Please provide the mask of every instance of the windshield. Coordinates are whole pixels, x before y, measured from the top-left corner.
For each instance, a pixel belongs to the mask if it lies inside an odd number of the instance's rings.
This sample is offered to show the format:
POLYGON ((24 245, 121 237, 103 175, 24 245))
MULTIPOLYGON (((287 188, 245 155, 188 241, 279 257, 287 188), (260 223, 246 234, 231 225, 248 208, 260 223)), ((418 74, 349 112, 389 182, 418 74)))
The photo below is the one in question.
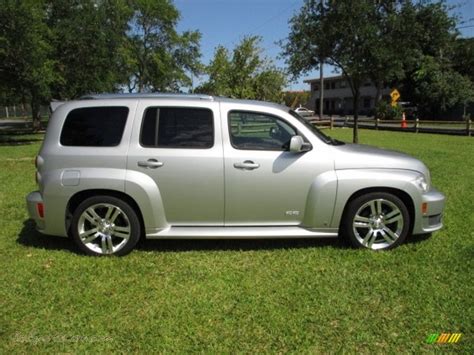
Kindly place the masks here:
POLYGON ((290 108, 289 113, 303 124, 324 142, 328 144, 334 144, 335 140, 325 134, 321 131, 315 126, 306 120, 297 113, 291 109, 290 108))

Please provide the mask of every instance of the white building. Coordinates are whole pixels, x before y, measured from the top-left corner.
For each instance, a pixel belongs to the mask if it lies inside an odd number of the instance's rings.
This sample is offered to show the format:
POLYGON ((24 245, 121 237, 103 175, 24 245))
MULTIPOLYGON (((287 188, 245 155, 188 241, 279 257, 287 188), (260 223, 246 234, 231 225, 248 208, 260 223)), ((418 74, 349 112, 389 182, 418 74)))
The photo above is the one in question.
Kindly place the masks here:
MULTIPOLYGON (((344 115, 353 113, 353 97, 352 92, 345 78, 341 75, 337 76, 324 78, 324 114, 337 114, 344 115)), ((372 114, 375 106, 376 88, 374 84, 369 80, 364 83, 360 89, 359 114, 372 114)), ((306 80, 304 82, 310 84, 310 89, 311 95, 307 107, 316 112, 319 112, 319 97, 320 81, 319 78, 306 80)), ((390 88, 382 88, 382 98, 389 100, 390 88)))

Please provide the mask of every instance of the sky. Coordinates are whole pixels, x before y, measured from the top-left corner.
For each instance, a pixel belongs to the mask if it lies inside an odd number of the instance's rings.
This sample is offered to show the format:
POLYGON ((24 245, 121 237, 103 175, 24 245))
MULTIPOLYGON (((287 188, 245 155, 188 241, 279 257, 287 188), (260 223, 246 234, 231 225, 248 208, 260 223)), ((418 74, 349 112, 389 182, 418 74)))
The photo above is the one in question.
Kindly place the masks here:
MULTIPOLYGON (((289 26, 288 22, 302 7, 304 0, 174 0, 175 5, 181 13, 181 19, 178 25, 178 31, 193 30, 199 30, 202 35, 201 41, 202 61, 207 65, 212 58, 215 49, 219 44, 231 49, 246 35, 257 35, 262 37, 262 46, 265 55, 281 68, 285 67, 284 59, 278 59, 282 48, 275 42, 287 38, 289 31, 289 26)), ((474 25, 474 0, 447 0, 448 5, 455 5, 453 12, 459 16, 465 23, 459 27, 474 25)), ((302 80, 318 77, 320 73, 315 71, 301 78, 297 82, 288 84, 287 90, 299 90, 308 89, 308 84, 304 84, 302 80)), ((474 27, 460 29, 462 37, 474 37, 474 27)), ((333 67, 325 66, 324 75, 329 76, 335 75, 333 67)))

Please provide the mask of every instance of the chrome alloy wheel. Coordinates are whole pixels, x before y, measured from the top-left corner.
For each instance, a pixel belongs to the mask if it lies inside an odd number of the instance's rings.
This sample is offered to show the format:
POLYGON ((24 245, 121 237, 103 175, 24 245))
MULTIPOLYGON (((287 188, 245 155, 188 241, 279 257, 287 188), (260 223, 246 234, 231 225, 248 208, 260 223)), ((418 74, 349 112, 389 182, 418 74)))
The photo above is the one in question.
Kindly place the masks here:
POLYGON ((368 201, 358 209, 353 220, 352 226, 354 234, 358 241, 365 247, 375 250, 387 248, 399 238, 403 230, 404 220, 401 210, 392 202, 381 198, 368 201))
POLYGON ((80 216, 77 227, 80 241, 90 250, 100 254, 112 254, 124 247, 131 235, 131 227, 129 219, 125 213, 118 207, 112 204, 106 203, 100 203, 91 206, 84 210, 80 216))

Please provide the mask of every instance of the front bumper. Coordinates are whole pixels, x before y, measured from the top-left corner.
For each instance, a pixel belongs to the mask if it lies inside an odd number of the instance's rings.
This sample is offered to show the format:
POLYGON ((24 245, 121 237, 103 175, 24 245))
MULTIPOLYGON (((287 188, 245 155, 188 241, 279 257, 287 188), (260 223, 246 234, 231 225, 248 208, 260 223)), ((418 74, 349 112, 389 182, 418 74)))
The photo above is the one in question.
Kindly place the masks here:
POLYGON ((417 234, 430 233, 435 231, 441 229, 443 225, 442 220, 445 203, 445 198, 444 194, 433 188, 429 192, 422 194, 420 204, 414 207, 418 209, 416 213, 417 217, 414 224, 413 234, 417 234), (422 212, 422 205, 426 203, 426 212, 422 212))
POLYGON ((34 191, 27 195, 26 199, 28 212, 31 219, 35 220, 37 230, 40 232, 43 232, 45 228, 45 223, 44 218, 43 218, 39 215, 38 206, 39 203, 43 203, 43 200, 41 195, 39 191, 34 191))

